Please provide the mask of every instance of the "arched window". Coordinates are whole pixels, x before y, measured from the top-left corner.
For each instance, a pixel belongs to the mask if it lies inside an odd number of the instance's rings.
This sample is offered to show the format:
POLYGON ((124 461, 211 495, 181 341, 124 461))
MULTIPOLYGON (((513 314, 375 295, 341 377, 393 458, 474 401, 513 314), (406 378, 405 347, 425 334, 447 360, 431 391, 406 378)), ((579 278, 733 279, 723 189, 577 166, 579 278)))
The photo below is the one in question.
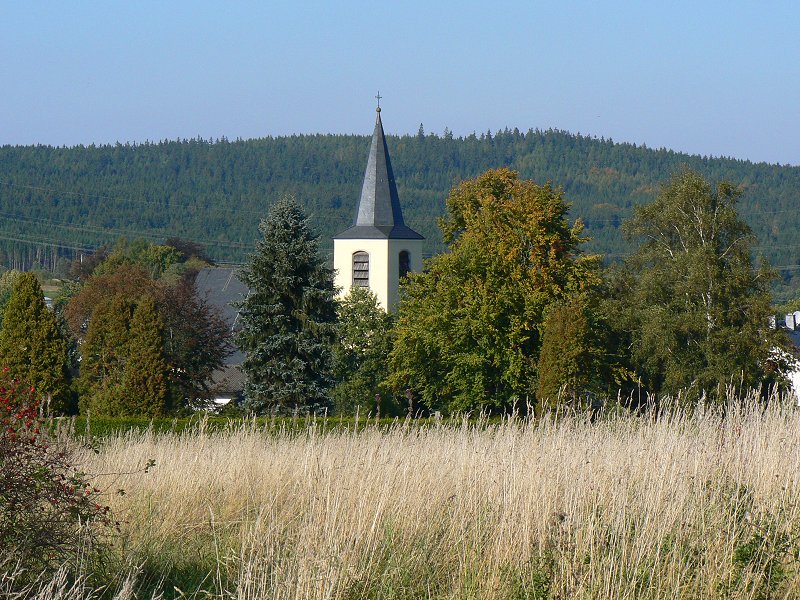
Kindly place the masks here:
POLYGON ((352 279, 352 287, 369 287, 369 254, 366 252, 360 251, 353 254, 352 279))
POLYGON ((399 276, 401 279, 409 273, 410 269, 410 256, 408 251, 404 250, 399 253, 399 276))

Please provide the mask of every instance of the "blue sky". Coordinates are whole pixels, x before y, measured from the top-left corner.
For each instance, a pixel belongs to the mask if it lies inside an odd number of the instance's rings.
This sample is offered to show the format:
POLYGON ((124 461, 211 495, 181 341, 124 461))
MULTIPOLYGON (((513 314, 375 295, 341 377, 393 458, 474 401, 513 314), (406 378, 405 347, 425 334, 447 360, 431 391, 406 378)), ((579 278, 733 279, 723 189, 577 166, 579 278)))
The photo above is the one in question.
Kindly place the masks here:
POLYGON ((554 128, 692 153, 800 165, 800 8, 790 2, 530 2, 369 1, 309 2, 97 1, 49 2, 0 0, 0 144, 87 144, 203 137, 247 138, 298 133, 371 133, 376 92, 380 89, 386 133, 415 133, 420 125, 440 135, 446 126, 457 135, 503 128, 554 128))

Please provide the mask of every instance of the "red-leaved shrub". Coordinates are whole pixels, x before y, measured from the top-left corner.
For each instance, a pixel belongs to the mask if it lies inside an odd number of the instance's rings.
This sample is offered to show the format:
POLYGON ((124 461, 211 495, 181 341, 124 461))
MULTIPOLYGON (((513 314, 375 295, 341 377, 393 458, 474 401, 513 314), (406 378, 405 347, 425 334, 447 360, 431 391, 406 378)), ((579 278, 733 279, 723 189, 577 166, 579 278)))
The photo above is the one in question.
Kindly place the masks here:
POLYGON ((101 530, 113 526, 108 507, 101 503, 101 491, 92 486, 87 476, 75 468, 66 449, 53 442, 46 429, 47 421, 41 416, 35 390, 16 380, 5 370, 0 375, 0 573, 12 570, 26 574, 24 579, 35 579, 43 573, 77 560, 92 557, 98 548, 97 541, 101 530))

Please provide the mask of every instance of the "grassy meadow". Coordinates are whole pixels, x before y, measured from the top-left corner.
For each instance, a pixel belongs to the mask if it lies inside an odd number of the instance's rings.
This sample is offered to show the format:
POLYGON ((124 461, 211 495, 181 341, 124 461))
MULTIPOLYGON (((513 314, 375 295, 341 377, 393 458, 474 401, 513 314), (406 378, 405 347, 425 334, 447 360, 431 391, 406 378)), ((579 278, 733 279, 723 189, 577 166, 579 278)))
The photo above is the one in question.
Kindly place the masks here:
POLYGON ((303 430, 274 435, 248 424, 215 431, 202 426, 168 434, 136 429, 106 437, 95 450, 79 450, 79 463, 96 477, 122 526, 105 563, 86 568, 87 578, 76 581, 64 575, 40 583, 40 598, 76 598, 93 594, 117 598, 397 598, 800 598, 800 412, 788 402, 774 402, 767 408, 756 405, 726 411, 675 412, 669 415, 607 416, 594 423, 580 416, 538 421, 471 422, 325 430, 317 420, 303 430), (156 468, 140 472, 151 459, 156 468))

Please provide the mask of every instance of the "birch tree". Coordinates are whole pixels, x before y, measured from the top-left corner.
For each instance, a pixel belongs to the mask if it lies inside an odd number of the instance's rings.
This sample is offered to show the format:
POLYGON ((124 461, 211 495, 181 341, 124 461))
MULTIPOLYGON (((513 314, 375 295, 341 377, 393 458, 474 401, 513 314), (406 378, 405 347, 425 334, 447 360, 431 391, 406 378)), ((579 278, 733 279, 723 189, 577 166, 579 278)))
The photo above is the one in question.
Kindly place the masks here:
POLYGON ((654 203, 636 208, 634 216, 624 227, 627 237, 641 244, 626 265, 632 275, 629 286, 619 298, 621 319, 629 336, 632 358, 650 391, 674 393, 682 391, 695 398, 717 392, 731 383, 739 387, 756 386, 768 381, 770 349, 781 342, 768 325, 771 301, 769 286, 774 274, 765 264, 753 265, 752 255, 755 239, 749 227, 737 214, 736 203, 740 193, 732 184, 725 182, 712 186, 698 173, 685 169, 674 176, 663 188, 654 203))

